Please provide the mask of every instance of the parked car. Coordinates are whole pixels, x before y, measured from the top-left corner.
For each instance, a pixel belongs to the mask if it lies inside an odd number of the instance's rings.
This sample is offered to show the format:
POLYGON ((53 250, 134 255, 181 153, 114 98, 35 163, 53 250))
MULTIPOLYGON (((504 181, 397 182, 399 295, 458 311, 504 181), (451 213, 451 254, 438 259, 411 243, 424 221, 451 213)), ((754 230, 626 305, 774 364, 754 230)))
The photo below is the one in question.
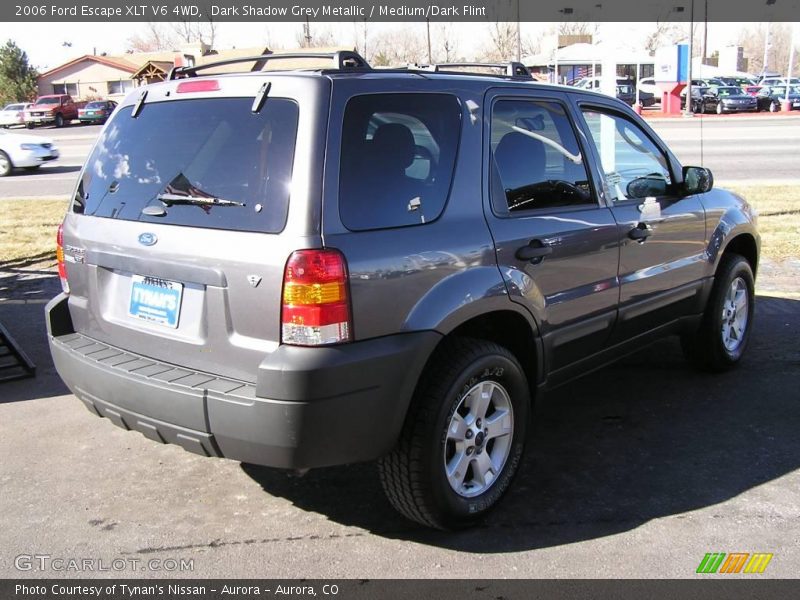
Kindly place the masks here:
POLYGON ((24 125, 24 109, 32 104, 28 103, 13 103, 5 106, 0 112, 0 126, 4 128, 8 128, 15 125, 24 125))
MULTIPOLYGON (((756 98, 758 105, 758 110, 767 110, 770 112, 780 112, 781 108, 781 103, 786 97, 786 85, 773 85, 771 86, 764 86, 760 89, 756 98)), ((796 110, 800 109, 800 86, 789 87, 789 100, 792 104, 792 110, 796 110)))
POLYGON ((35 170, 43 164, 56 160, 59 156, 59 152, 50 139, 36 136, 5 131, 0 131, 0 178, 11 174, 14 168, 22 168, 28 170, 35 170))
MULTIPOLYGON (((616 97, 632 107, 636 102, 636 92, 635 87, 629 84, 617 85, 616 90, 616 97)), ((653 94, 643 91, 639 91, 639 101, 642 106, 649 107, 655 104, 655 98, 653 94)))
POLYGON ((730 86, 745 87, 754 85, 755 83, 752 79, 744 77, 738 76, 722 76, 717 78, 725 85, 730 86))
POLYGON ((721 86, 714 88, 709 88, 709 91, 717 95, 719 99, 716 110, 718 114, 744 112, 753 112, 757 111, 758 107, 757 99, 745 93, 741 88, 734 86, 721 86))
POLYGON ((131 92, 114 112, 88 157, 57 238, 62 291, 46 308, 50 349, 59 375, 90 411, 156 441, 177 444, 196 453, 295 470, 377 459, 381 482, 392 505, 413 521, 444 529, 469 526, 487 514, 507 491, 523 459, 533 397, 668 334, 680 336, 689 361, 710 370, 735 367, 747 349, 755 309, 754 284, 760 245, 755 213, 739 195, 715 188, 709 169, 682 165, 651 127, 620 100, 590 91, 533 83, 510 66, 505 76, 374 69, 354 52, 337 52, 328 69, 297 72, 268 70, 281 55, 264 56, 266 71, 202 76, 208 65, 178 68, 171 79, 131 92))
POLYGON ((794 77, 789 78, 783 77, 764 77, 757 83, 762 86, 784 86, 788 84, 791 85, 800 85, 800 78, 794 77))
POLYGON ((661 102, 662 93, 656 84, 654 77, 648 77, 640 79, 637 85, 638 89, 642 92, 653 94, 655 104, 661 102))
POLYGON ((762 89, 762 86, 756 85, 751 85, 749 86, 745 86, 743 89, 745 93, 751 96, 756 97, 761 89, 762 89))
POLYGON ((101 124, 105 123, 117 105, 116 102, 109 100, 102 100, 98 101, 90 101, 82 108, 78 109, 78 118, 82 124, 94 123, 101 124))
POLYGON ((49 124, 53 124, 57 127, 61 127, 73 120, 78 118, 78 110, 86 103, 76 103, 69 94, 56 94, 40 96, 32 106, 28 107, 25 111, 25 122, 27 127, 31 129, 38 125, 49 124))
MULTIPOLYGON (((691 109, 692 113, 702 113, 717 112, 720 101, 719 96, 709 87, 692 86, 691 91, 692 96, 691 109)), ((684 89, 681 95, 685 107, 685 100, 686 94, 684 89)))
MULTIPOLYGON (((580 89, 593 90, 599 90, 601 86, 602 78, 601 76, 596 76, 594 77, 586 77, 582 78, 575 83, 574 86, 580 89)), ((616 77, 616 85, 628 85, 632 84, 632 79, 625 77, 616 77)))

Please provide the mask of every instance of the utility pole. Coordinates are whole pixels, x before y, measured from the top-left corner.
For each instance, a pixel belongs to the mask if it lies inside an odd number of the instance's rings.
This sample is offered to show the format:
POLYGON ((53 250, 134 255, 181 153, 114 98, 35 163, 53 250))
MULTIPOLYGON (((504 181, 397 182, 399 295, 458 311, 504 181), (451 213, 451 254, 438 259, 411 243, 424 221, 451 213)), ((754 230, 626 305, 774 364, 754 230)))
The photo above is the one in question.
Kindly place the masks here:
POLYGON ((307 16, 305 23, 303 27, 306 47, 307 48, 311 47, 311 39, 309 18, 307 16))
POLYGON ((768 54, 770 43, 770 22, 767 22, 765 38, 764 45, 764 53, 762 65, 762 77, 765 76, 768 68, 768 54))
POLYGON ((431 65, 433 64, 432 57, 431 39, 430 28, 430 22, 429 18, 426 18, 427 38, 427 46, 428 64, 431 65))
POLYGON ((517 62, 521 62, 521 37, 520 14, 520 0, 517 0, 517 16, 516 35, 517 39, 516 59, 517 62))

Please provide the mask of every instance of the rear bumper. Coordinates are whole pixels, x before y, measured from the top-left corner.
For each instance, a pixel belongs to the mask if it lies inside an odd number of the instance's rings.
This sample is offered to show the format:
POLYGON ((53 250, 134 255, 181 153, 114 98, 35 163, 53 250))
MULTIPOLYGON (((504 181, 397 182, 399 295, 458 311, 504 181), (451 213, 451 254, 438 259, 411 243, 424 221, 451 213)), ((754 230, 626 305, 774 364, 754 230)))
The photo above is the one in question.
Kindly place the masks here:
POLYGON ((58 372, 72 392, 95 414, 106 417, 120 427, 138 431, 154 441, 177 444, 195 453, 284 468, 309 468, 372 460, 388 452, 397 441, 416 382, 428 357, 440 339, 437 332, 416 332, 327 348, 309 348, 280 346, 260 364, 255 385, 186 369, 111 347, 72 331, 67 298, 62 294, 52 300, 46 307, 50 349, 58 372))

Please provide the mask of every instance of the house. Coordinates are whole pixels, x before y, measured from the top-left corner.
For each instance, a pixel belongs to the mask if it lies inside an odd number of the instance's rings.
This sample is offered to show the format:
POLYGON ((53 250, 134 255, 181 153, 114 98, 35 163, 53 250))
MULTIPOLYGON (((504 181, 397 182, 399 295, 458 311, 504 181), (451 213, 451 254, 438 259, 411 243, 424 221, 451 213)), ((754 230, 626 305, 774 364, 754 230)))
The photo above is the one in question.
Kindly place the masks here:
MULTIPOLYGON (((165 80, 174 66, 192 66, 233 59, 272 54, 268 47, 260 47, 214 50, 205 45, 195 44, 173 51, 139 53, 129 53, 121 56, 87 55, 72 60, 40 75, 38 79, 38 95, 67 93, 77 100, 88 100, 98 98, 120 99, 133 88, 165 80)), ((275 68, 290 69, 329 66, 326 61, 319 59, 294 58, 279 62, 275 68)), ((247 70, 256 71, 262 69, 267 61, 260 60, 218 67, 210 72, 221 73, 247 70)), ((348 48, 336 47, 280 51, 273 54, 290 54, 303 51, 332 52, 348 48)))
POLYGON ((38 79, 38 95, 59 94, 68 94, 77 99, 108 98, 121 97, 135 86, 130 76, 137 71, 138 65, 133 61, 126 58, 103 56, 85 55, 42 73, 38 79))

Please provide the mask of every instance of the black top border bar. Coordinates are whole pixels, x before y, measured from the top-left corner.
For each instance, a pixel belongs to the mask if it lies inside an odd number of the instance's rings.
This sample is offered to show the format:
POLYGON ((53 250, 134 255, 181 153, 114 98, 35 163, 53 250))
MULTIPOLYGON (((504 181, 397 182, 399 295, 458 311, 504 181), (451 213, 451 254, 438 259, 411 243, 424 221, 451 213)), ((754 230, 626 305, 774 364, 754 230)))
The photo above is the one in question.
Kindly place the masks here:
POLYGON ((234 22, 342 22, 366 21, 375 22, 560 22, 697 22, 706 20, 710 22, 788 22, 800 20, 800 0, 397 0, 391 1, 355 0, 26 0, 8 0, 0 3, 0 22, 149 22, 201 21, 234 22))

